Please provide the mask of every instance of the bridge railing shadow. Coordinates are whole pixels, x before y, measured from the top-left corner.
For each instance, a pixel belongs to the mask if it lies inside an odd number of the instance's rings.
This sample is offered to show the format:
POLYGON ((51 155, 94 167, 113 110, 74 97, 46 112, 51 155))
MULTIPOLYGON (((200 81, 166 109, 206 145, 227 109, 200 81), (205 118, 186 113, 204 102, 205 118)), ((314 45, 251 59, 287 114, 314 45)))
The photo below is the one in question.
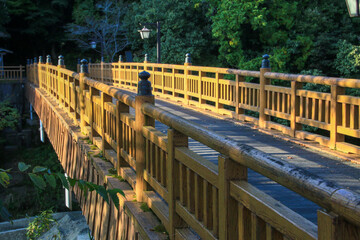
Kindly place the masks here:
MULTIPOLYGON (((357 239, 360 235, 360 198, 358 194, 325 181, 303 170, 244 144, 239 144, 234 141, 159 108, 154 106, 154 96, 130 96, 114 86, 120 85, 133 89, 137 88, 139 71, 148 70, 152 73, 150 79, 153 84, 153 93, 169 95, 190 103, 197 98, 202 99, 200 104, 212 105, 208 101, 215 101, 215 108, 220 111, 226 107, 220 93, 220 85, 224 83, 227 95, 237 106, 235 113, 245 115, 241 110, 249 109, 256 110, 262 114, 258 120, 259 124, 268 122, 270 114, 279 110, 269 110, 269 105, 260 102, 262 98, 244 97, 244 105, 239 104, 240 97, 235 97, 233 86, 242 86, 246 87, 245 93, 255 92, 258 97, 261 90, 269 91, 266 100, 277 99, 272 102, 283 102, 269 92, 276 92, 285 97, 288 92, 284 87, 277 89, 261 84, 266 74, 268 79, 275 76, 263 70, 259 72, 217 69, 213 75, 206 73, 214 69, 186 66, 127 63, 119 63, 109 64, 91 64, 91 78, 85 73, 76 74, 62 67, 49 64, 28 65, 28 75, 35 77, 30 80, 57 100, 58 104, 70 115, 92 142, 101 148, 104 156, 111 161, 118 173, 125 179, 132 179, 127 174, 137 177, 132 183, 135 190, 137 201, 146 202, 164 225, 171 239, 181 236, 186 238, 194 235, 193 231, 203 239, 292 239, 337 239, 357 239), (317 226, 247 182, 247 173, 249 168, 296 192, 324 208, 318 211, 318 222, 317 226), (220 153, 217 166, 189 148, 189 137, 220 153), (256 83, 240 82, 241 77, 260 77, 260 84, 256 83), (160 132, 155 127, 155 120, 168 126, 167 134, 160 132), (224 79, 226 74, 236 73, 236 81, 224 79), (135 115, 129 112, 130 107, 135 109, 135 115), (191 89, 199 89, 197 93, 191 94, 191 89)), ((339 86, 344 86, 342 80, 338 80, 339 86)))

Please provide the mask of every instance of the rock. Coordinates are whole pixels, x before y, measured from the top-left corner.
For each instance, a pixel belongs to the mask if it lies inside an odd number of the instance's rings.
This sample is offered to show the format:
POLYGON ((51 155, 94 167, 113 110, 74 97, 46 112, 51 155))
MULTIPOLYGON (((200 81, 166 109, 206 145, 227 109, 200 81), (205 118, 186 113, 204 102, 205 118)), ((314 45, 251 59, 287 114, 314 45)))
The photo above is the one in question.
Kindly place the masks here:
POLYGON ((86 222, 85 218, 80 214, 82 213, 79 213, 75 214, 69 214, 60 219, 51 229, 42 235, 39 239, 39 240, 43 240, 52 239, 53 236, 57 236, 61 238, 59 239, 66 240, 90 240, 88 236, 89 229, 86 223, 86 222))

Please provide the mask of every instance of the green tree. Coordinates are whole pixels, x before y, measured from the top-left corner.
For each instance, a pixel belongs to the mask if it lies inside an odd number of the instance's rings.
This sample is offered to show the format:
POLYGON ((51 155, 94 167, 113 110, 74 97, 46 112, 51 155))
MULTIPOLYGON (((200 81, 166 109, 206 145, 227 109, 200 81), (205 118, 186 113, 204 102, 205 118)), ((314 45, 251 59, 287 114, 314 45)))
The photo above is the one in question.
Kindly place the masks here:
POLYGON ((206 16, 207 9, 203 5, 195 4, 192 1, 180 0, 167 1, 155 0, 150 1, 146 0, 142 0, 131 4, 124 20, 131 48, 137 61, 143 61, 143 57, 145 53, 149 54, 150 62, 156 62, 156 28, 148 25, 147 28, 152 29, 149 39, 141 40, 138 30, 143 27, 138 23, 144 23, 160 21, 161 27, 161 51, 163 63, 184 64, 185 53, 191 53, 194 64, 201 65, 208 65, 214 62, 216 54, 216 49, 212 43, 211 29, 210 20, 206 16))
POLYGON ((77 2, 73 11, 74 23, 68 24, 66 28, 69 34, 68 35, 70 39, 76 42, 79 47, 85 50, 91 49, 91 45, 90 42, 96 42, 100 46, 94 50, 104 56, 105 60, 110 61, 114 61, 117 53, 125 48, 128 44, 128 42, 122 24, 123 17, 126 11, 126 7, 121 1, 117 2, 117 1, 106 0, 95 3, 91 0, 85 1, 77 2))

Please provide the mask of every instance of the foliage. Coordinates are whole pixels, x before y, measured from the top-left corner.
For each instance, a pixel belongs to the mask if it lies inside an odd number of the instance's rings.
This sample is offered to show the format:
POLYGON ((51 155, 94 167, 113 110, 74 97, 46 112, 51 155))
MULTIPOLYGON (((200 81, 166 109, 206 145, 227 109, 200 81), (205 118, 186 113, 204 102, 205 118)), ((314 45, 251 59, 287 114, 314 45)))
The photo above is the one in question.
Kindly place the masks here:
MULTIPOLYGON (((45 190, 48 184, 52 188, 56 188, 56 177, 60 180, 63 186, 68 190, 76 185, 80 188, 85 196, 87 196, 88 192, 96 191, 109 205, 110 198, 114 203, 118 209, 119 203, 118 194, 125 194, 119 189, 107 189, 103 186, 82 180, 75 179, 70 177, 65 177, 63 173, 59 172, 52 173, 50 169, 46 167, 38 166, 33 167, 31 172, 30 170, 31 166, 19 161, 18 166, 19 171, 27 174, 30 179, 35 187, 41 190, 45 190)), ((0 169, 0 182, 2 186, 6 188, 9 185, 11 177, 9 173, 11 169, 8 170, 0 169)), ((1 211, 1 217, 8 219, 11 215, 6 213, 6 211, 1 211)), ((0 203, 0 209, 3 209, 4 207, 2 203, 0 203)))
MULTIPOLYGON (((41 235, 43 233, 49 230, 52 226, 52 225, 57 223, 53 216, 52 217, 53 211, 51 210, 46 210, 42 212, 41 211, 40 215, 36 216, 33 221, 30 222, 26 233, 27 239, 32 240, 38 239, 41 235)), ((60 239, 60 238, 59 234, 55 234, 57 235, 52 236, 52 239, 60 239)))
POLYGON ((17 109, 11 106, 9 101, 4 101, 0 102, 0 131, 7 127, 15 129, 17 125, 20 118, 20 114, 18 113, 17 109))
POLYGON ((78 2, 73 11, 74 15, 75 23, 69 23, 66 28, 69 34, 69 39, 76 41, 79 47, 86 50, 91 48, 90 42, 95 42, 100 44, 99 48, 94 50, 102 54, 107 61, 114 61, 117 53, 125 48, 128 44, 128 42, 121 21, 126 10, 121 3, 109 0, 105 0, 95 3, 92 1, 85 1, 78 2))
POLYGON ((144 54, 147 53, 151 62, 156 62, 156 45, 157 39, 155 26, 147 25, 146 27, 152 30, 149 39, 141 40, 138 30, 144 26, 139 23, 154 23, 160 20, 161 28, 161 45, 162 63, 183 64, 186 53, 191 53, 193 64, 204 65, 211 63, 217 54, 216 49, 212 42, 210 23, 209 19, 205 16, 207 10, 205 6, 199 5, 195 6, 191 1, 181 0, 166 1, 156 0, 151 1, 145 0, 141 0, 138 2, 133 2, 130 6, 124 20, 124 24, 126 28, 129 41, 131 44, 131 49, 134 53, 136 61, 143 61, 144 54))
POLYGON ((8 34, 5 29, 4 24, 8 23, 10 19, 9 17, 8 10, 6 4, 6 0, 0 0, 0 38, 4 38, 8 37, 8 34))
POLYGON ((348 77, 356 75, 360 72, 360 46, 356 45, 353 45, 345 40, 341 40, 337 43, 338 49, 338 51, 335 62, 334 64, 336 68, 340 73, 343 76, 348 77))

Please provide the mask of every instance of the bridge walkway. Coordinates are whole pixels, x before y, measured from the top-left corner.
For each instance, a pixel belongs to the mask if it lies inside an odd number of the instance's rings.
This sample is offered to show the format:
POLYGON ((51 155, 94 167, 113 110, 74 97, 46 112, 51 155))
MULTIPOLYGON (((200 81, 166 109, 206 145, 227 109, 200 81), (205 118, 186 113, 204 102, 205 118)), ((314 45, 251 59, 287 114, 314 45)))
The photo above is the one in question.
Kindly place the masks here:
MULTIPOLYGON (((212 113, 211 115, 194 109, 187 108, 163 99, 156 99, 156 106, 202 126, 210 130, 228 137, 240 143, 249 145, 268 154, 300 167, 311 173, 316 175, 325 180, 333 182, 338 186, 342 186, 355 192, 360 193, 360 164, 344 160, 338 157, 318 151, 266 134, 248 126, 243 125, 235 120, 221 118, 212 113)), ((268 178, 249 169, 248 176, 248 181, 260 190, 265 192, 291 209, 309 220, 317 225, 317 217, 316 210, 321 209, 318 205, 306 199, 300 195, 284 187, 268 178)), ((218 157, 219 153, 212 149, 194 140, 189 140, 190 149, 217 165, 218 157)), ((155 126, 161 132, 166 133, 168 126, 156 121, 155 126)), ((130 95, 135 96, 133 92, 124 90, 130 95)))

